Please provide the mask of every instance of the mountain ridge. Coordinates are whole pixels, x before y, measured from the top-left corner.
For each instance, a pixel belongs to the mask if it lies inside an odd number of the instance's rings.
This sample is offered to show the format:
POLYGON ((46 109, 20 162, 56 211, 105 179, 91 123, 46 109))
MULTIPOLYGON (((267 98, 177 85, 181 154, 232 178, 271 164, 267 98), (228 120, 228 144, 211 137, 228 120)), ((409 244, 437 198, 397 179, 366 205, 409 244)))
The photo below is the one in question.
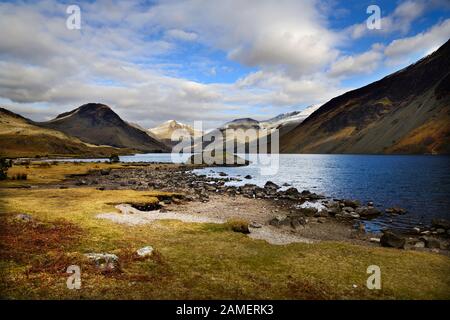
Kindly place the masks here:
POLYGON ((168 147, 161 142, 153 138, 144 131, 122 120, 109 106, 98 103, 88 103, 68 112, 60 114, 50 121, 37 123, 40 126, 55 129, 86 142, 98 145, 107 145, 119 148, 130 148, 144 152, 161 152, 168 151, 168 147))
POLYGON ((365 153, 372 154, 401 153, 412 154, 435 153, 450 153, 450 97, 449 92, 450 42, 447 43, 430 55, 405 68, 361 88, 350 91, 332 99, 323 105, 300 124, 280 139, 280 151, 284 153, 365 153))

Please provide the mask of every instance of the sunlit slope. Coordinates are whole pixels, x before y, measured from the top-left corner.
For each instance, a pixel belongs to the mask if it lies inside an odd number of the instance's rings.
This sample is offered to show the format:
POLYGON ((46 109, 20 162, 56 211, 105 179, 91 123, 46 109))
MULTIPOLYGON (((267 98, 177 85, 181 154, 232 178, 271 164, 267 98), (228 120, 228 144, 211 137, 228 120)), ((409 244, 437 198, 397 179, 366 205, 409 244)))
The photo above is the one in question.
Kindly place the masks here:
POLYGON ((450 75, 450 42, 448 42, 435 53, 400 71, 362 88, 344 94, 329 101, 293 130, 281 138, 281 152, 290 153, 406 153, 421 154, 430 153, 437 154, 450 153, 450 75))

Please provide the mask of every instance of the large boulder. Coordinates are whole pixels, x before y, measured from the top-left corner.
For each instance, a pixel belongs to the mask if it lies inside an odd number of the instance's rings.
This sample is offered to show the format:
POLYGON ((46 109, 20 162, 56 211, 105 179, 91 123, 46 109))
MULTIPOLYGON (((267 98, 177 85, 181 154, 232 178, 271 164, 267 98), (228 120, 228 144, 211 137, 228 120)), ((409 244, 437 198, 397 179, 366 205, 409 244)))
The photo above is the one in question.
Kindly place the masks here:
POLYGON ((279 186, 271 181, 267 181, 264 186, 264 189, 269 189, 276 190, 280 188, 279 186))
POLYGON ((360 206, 360 202, 358 200, 354 200, 346 199, 342 201, 345 207, 347 207, 356 208, 360 206))
POLYGON ((425 242, 425 246, 426 248, 435 249, 441 249, 442 247, 441 241, 438 240, 438 239, 425 236, 419 239, 425 242))
POLYGON ((356 209, 355 212, 360 215, 360 217, 364 219, 364 218, 369 219, 374 218, 380 215, 381 215, 382 212, 379 210, 373 207, 360 207, 356 209))
POLYGON ((85 255, 88 259, 95 263, 96 266, 100 271, 105 272, 112 272, 120 270, 119 260, 118 256, 114 254, 104 253, 89 253, 85 255))
POLYGON ((384 232, 380 240, 381 245, 385 247, 390 247, 394 248, 403 249, 405 245, 406 241, 405 238, 391 231, 384 231, 384 232))

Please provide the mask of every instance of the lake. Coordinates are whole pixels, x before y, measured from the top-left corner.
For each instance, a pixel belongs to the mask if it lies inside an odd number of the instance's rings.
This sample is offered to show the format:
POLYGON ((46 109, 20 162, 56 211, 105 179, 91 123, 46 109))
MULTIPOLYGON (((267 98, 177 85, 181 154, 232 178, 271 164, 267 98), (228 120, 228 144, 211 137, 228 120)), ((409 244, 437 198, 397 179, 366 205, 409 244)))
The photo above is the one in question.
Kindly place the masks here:
MULTIPOLYGON (((382 210, 389 207, 398 206, 409 210, 406 215, 392 217, 387 215, 374 220, 366 225, 371 230, 378 230, 383 227, 390 227, 398 229, 403 229, 418 225, 422 223, 427 224, 434 218, 443 218, 450 219, 450 156, 406 155, 325 155, 292 154, 280 155, 278 173, 270 176, 261 174, 261 166, 255 163, 245 167, 219 167, 194 170, 195 173, 217 176, 219 172, 224 172, 229 175, 243 180, 231 184, 238 184, 252 183, 262 186, 269 180, 278 184, 289 183, 300 191, 307 190, 330 197, 356 199, 363 202, 372 201, 382 210), (242 179, 249 174, 253 179, 242 179)), ((132 156, 121 156, 120 160, 126 162, 171 162, 171 154, 140 154, 132 156)), ((185 155, 186 160, 190 155, 185 155)))

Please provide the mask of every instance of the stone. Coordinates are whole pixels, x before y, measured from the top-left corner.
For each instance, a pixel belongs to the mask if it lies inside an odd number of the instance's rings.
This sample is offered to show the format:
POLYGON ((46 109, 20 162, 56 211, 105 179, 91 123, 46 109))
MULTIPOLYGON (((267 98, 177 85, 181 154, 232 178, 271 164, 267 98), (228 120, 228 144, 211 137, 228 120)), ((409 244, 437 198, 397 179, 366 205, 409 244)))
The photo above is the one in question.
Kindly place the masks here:
POLYGON ((299 195, 299 191, 294 187, 291 187, 287 189, 284 192, 285 195, 290 195, 297 196, 299 195))
POLYGON ((381 213, 382 212, 373 207, 360 207, 356 209, 355 212, 360 215, 360 217, 368 219, 374 218, 380 215, 381 213))
POLYGON ((249 225, 250 228, 262 228, 262 225, 256 222, 251 222, 249 225))
POLYGON ((384 232, 380 240, 381 245, 385 247, 391 247, 400 249, 404 248, 406 242, 405 238, 391 231, 384 231, 384 232))
POLYGON ((17 221, 23 222, 25 223, 32 222, 34 220, 32 216, 31 215, 22 213, 23 214, 17 214, 14 219, 17 221))
POLYGON ((305 208, 300 208, 299 207, 298 212, 308 217, 312 217, 316 215, 318 211, 316 208, 312 207, 303 207, 305 208))
POLYGON ((425 243, 426 248, 435 249, 441 249, 442 246, 440 241, 437 239, 429 237, 422 237, 420 240, 424 241, 425 243))
POLYGON ((224 176, 222 177, 227 176, 229 176, 227 174, 223 172, 219 172, 219 176, 224 176))
POLYGON ((111 169, 102 169, 100 172, 101 175, 109 175, 111 171, 111 169))
POLYGON ((104 272, 109 272, 116 271, 120 270, 119 259, 116 254, 102 253, 89 253, 84 255, 90 260, 94 262, 97 268, 104 272))
POLYGON ((243 178, 248 179, 252 179, 252 176, 251 175, 247 175, 243 178))
POLYGON ((319 217, 317 220, 318 223, 326 223, 327 221, 328 220, 324 217, 319 217))
POLYGON ((380 238, 370 238, 369 241, 375 243, 380 243, 380 238))
POLYGON ((276 216, 272 219, 269 222, 270 225, 275 226, 281 226, 286 224, 286 220, 288 220, 286 216, 283 216, 280 215, 276 216))
POLYGON ((271 181, 267 181, 265 185, 264 184, 264 189, 272 189, 276 190, 279 189, 279 186, 271 181))
POLYGON ((141 248, 136 251, 136 254, 140 257, 147 257, 152 255, 154 250, 152 246, 147 246, 142 248, 141 248))
POLYGON ((423 241, 419 241, 415 243, 414 246, 416 248, 425 248, 425 243, 423 241))
POLYGON ((447 230, 449 230, 450 228, 450 221, 445 219, 433 219, 432 222, 432 226, 436 228, 441 228, 447 230))
POLYGON ((406 209, 405 209, 398 207, 391 207, 393 208, 389 208, 385 209, 385 212, 391 214, 395 215, 399 215, 406 214, 407 213, 406 209))
POLYGON ((346 208, 347 207, 356 208, 360 206, 360 202, 358 200, 354 200, 344 199, 343 202, 346 208))

